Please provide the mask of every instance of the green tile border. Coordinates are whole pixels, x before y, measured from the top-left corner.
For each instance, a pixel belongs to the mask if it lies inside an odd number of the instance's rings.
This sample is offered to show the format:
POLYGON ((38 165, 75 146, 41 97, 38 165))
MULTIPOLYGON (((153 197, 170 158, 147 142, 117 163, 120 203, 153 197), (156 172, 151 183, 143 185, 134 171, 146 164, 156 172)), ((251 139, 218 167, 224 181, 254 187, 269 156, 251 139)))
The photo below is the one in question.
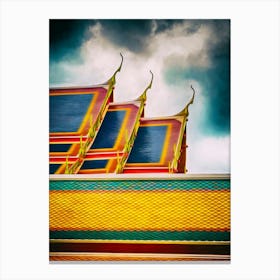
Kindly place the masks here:
POLYGON ((169 240, 176 241, 174 240, 185 241, 230 241, 230 232, 220 231, 88 231, 67 231, 62 230, 58 231, 50 231, 50 239, 83 239, 114 240, 169 240))

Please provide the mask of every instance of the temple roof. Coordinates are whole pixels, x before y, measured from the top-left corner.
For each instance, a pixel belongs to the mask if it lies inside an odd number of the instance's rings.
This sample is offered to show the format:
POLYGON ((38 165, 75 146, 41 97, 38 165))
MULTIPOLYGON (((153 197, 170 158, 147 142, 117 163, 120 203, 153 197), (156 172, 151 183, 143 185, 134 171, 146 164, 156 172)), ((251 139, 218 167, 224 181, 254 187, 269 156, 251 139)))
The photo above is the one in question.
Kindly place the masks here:
POLYGON ((123 56, 119 67, 108 81, 102 84, 95 86, 56 88, 50 88, 50 119, 49 136, 50 174, 81 174, 116 173, 186 173, 186 126, 189 105, 193 102, 194 95, 183 111, 176 115, 168 117, 145 118, 144 109, 147 97, 147 91, 152 88, 153 72, 150 82, 141 95, 135 100, 119 103, 114 102, 113 93, 117 74, 121 69, 123 61, 123 56))

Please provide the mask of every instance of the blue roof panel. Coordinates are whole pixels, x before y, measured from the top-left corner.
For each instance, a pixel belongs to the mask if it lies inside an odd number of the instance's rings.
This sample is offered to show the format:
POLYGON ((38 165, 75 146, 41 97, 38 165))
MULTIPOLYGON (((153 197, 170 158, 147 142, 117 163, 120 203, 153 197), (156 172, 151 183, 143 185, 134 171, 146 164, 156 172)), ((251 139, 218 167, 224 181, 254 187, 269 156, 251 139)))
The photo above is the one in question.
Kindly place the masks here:
POLYGON ((50 109, 49 107, 50 115, 50 125, 49 130, 52 134, 52 132, 74 132, 78 131, 83 120, 87 112, 89 105, 95 95, 91 93, 89 94, 80 94, 58 95, 50 96, 50 109))

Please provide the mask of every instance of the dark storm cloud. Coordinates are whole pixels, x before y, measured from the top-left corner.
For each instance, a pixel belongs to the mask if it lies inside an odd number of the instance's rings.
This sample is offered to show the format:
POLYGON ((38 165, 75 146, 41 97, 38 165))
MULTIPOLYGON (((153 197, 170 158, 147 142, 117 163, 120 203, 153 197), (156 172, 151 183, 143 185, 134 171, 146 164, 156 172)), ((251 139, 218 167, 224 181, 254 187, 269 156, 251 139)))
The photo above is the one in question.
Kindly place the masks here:
POLYGON ((98 23, 101 25, 101 34, 113 44, 119 47, 124 47, 133 52, 138 53, 145 50, 146 40, 147 40, 152 30, 152 20, 50 20, 50 60, 54 61, 60 59, 60 60, 70 58, 78 55, 79 49, 83 42, 90 38, 90 36, 95 34, 90 33, 90 27, 92 27, 98 23))
POLYGON ((229 21, 219 21, 215 23, 216 32, 224 39, 215 44, 212 45, 209 52, 213 67, 208 71, 209 88, 213 92, 208 92, 211 97, 209 99, 208 112, 213 128, 221 132, 229 132, 230 128, 230 39, 229 35, 230 30, 229 21))
MULTIPOLYGON (((169 30, 175 25, 178 24, 183 23, 184 20, 180 19, 173 20, 169 19, 153 20, 140 20, 142 19, 134 20, 127 19, 125 20, 99 20, 102 26, 102 35, 104 36, 114 44, 121 47, 125 47, 131 51, 137 53, 145 52, 145 49, 147 45, 147 40, 150 40, 153 33, 156 34, 169 30)), ((198 30, 200 26, 200 22, 189 21, 190 23, 189 27, 186 30, 186 35, 192 34, 198 30)))
MULTIPOLYGON (((54 20, 50 20, 50 60, 54 61, 55 60, 70 59, 79 54, 79 48, 91 35, 95 35, 90 32, 90 27, 92 27, 98 23, 101 25, 101 33, 109 41, 117 47, 124 47, 135 53, 145 52, 145 48, 150 37, 153 31, 156 34, 160 33, 172 28, 175 25, 184 22, 180 19, 176 20, 133 20, 129 19, 117 20, 54 20)), ((200 22, 190 21, 190 24, 186 31, 186 34, 190 34, 197 31, 201 24, 200 22)))
POLYGON ((179 19, 177 20, 156 20, 155 22, 156 26, 155 33, 160 33, 165 31, 171 28, 176 24, 179 24, 183 22, 184 21, 179 19))
POLYGON ((49 25, 50 29, 50 60, 53 61, 59 60, 76 58, 79 53, 79 48, 84 41, 90 37, 89 26, 94 25, 96 21, 94 20, 58 20, 54 19, 50 21, 49 25))
POLYGON ((124 47, 128 49, 133 52, 139 53, 145 50, 146 41, 151 33, 152 29, 152 20, 100 20, 102 27, 102 35, 104 36, 117 46, 124 47))
POLYGON ((210 23, 213 29, 213 33, 217 34, 218 40, 214 43, 209 43, 209 55, 212 65, 206 73, 206 84, 209 97, 207 110, 210 121, 205 124, 210 124, 213 129, 222 134, 229 133, 230 129, 230 20, 215 20, 210 23))

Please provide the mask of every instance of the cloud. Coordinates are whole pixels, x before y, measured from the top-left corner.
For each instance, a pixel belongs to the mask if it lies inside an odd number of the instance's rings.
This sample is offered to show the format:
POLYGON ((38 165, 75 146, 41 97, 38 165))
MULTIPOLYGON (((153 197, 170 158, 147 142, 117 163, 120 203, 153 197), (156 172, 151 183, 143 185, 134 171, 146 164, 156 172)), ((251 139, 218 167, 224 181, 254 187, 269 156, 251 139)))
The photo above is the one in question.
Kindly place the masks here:
MULTIPOLYGON (((230 36, 230 23, 226 20, 215 20, 207 22, 208 39, 204 40, 203 45, 200 52, 192 52, 188 58, 186 66, 180 63, 180 58, 183 62, 183 57, 179 57, 175 63, 166 69, 165 76, 169 84, 177 84, 183 81, 191 79, 196 80, 201 86, 201 94, 204 95, 207 100, 205 107, 206 116, 201 124, 203 126, 204 134, 224 136, 230 133, 230 36)), ((202 24, 198 31, 195 34, 199 33, 205 25, 202 24)), ((194 41, 194 45, 199 49, 199 44, 194 41)))
POLYGON ((230 140, 229 136, 225 137, 211 137, 203 138, 192 138, 188 140, 189 147, 187 151, 187 168, 190 173, 230 173, 230 140))
POLYGON ((152 21, 146 20, 100 20, 99 22, 102 29, 102 36, 106 37, 114 45, 118 47, 125 48, 132 52, 139 53, 145 50, 148 39, 152 29, 152 21))
POLYGON ((79 48, 83 42, 84 42, 88 39, 90 34, 87 32, 89 26, 97 22, 94 20, 62 20, 52 19, 49 21, 50 35, 50 61, 52 62, 60 60, 77 60, 77 56, 79 56, 79 48))

